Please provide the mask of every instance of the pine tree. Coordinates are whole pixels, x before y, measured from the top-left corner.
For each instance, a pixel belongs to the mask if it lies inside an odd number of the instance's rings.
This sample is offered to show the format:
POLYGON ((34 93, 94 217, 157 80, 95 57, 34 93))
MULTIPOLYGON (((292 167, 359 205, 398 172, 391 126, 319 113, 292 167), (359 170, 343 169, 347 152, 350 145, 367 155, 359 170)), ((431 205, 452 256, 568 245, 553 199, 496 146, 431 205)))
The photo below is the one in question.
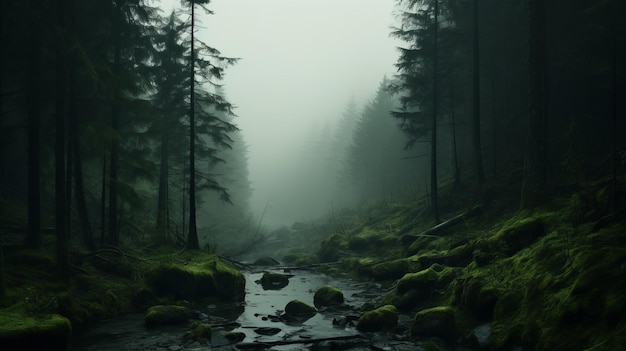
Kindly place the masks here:
MULTIPOLYGON (((211 109, 231 113, 232 105, 219 95, 205 91, 197 90, 196 81, 198 77, 209 83, 211 79, 221 80, 224 67, 235 63, 236 59, 222 57, 218 50, 201 43, 196 47, 195 33, 196 27, 196 5, 200 6, 206 13, 212 13, 204 5, 208 4, 210 0, 184 0, 190 6, 190 39, 189 82, 190 86, 189 93, 189 220, 189 226, 187 242, 188 247, 192 249, 200 249, 197 227, 196 210, 197 201, 196 164, 197 151, 196 146, 198 134, 208 133, 212 141, 218 145, 228 145, 229 140, 227 133, 235 128, 232 124, 225 122, 211 113, 211 109), (202 116, 197 120, 197 113, 202 116)), ((228 200, 228 193, 215 182, 209 180, 209 186, 213 189, 221 192, 223 199, 228 200)), ((211 150, 209 150, 209 157, 211 157, 211 150)))
POLYGON ((400 57, 396 65, 400 73, 391 87, 391 91, 402 94, 400 101, 402 107, 401 111, 396 111, 393 115, 401 121, 401 128, 409 135, 408 147, 412 147, 417 142, 426 135, 430 135, 430 188, 432 212, 436 223, 439 223, 437 160, 437 129, 439 102, 439 55, 438 51, 439 41, 439 0, 429 1, 406 0, 399 3, 408 5, 408 9, 402 13, 402 27, 394 30, 391 34, 406 42, 410 47, 400 49, 400 57))

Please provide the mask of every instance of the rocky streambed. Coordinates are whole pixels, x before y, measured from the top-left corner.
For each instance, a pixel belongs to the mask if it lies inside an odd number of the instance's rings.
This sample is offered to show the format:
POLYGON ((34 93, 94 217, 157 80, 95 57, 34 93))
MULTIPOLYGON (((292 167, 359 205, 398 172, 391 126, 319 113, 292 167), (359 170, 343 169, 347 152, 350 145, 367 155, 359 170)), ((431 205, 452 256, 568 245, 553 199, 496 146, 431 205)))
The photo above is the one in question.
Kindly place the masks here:
MULTIPOLYGON (((244 302, 221 305, 211 305, 191 308, 191 319, 210 324, 212 328, 211 339, 201 342, 183 338, 188 329, 188 323, 170 326, 146 327, 144 315, 131 315, 121 318, 102 322, 85 332, 72 338, 70 350, 93 351, 134 351, 145 350, 172 351, 217 349, 222 350, 253 349, 292 350, 416 350, 423 349, 408 338, 412 317, 398 314, 398 325, 390 332, 361 332, 356 327, 359 316, 366 310, 370 310, 378 306, 386 288, 378 284, 328 276, 319 272, 302 270, 287 272, 277 269, 265 269, 246 273, 246 297, 244 302), (343 291, 344 302, 333 306, 318 306, 317 312, 303 318, 288 318, 285 309, 288 302, 296 300, 313 307, 315 292, 323 286, 333 286, 343 291), (268 272, 282 275, 288 279, 287 284, 262 284, 262 279, 268 272)), ((441 351, 446 346, 440 345, 441 351)))

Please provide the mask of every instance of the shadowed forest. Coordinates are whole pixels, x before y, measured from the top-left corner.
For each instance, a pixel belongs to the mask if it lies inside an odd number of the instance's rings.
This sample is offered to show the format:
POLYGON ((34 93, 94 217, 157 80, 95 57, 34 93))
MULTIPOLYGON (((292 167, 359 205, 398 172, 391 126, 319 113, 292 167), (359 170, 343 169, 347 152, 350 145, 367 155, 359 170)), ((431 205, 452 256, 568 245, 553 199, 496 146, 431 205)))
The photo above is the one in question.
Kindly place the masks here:
MULTIPOLYGON (((226 93, 238 88, 224 84, 225 75, 244 58, 231 57, 197 35, 199 28, 216 16, 209 0, 182 0, 171 13, 164 13, 156 0, 55 1, 1 1, 0 126, 0 345, 23 349, 80 350, 71 340, 101 321, 144 312, 146 326, 183 325, 180 337, 157 346, 176 350, 253 349, 369 350, 624 350, 626 330, 626 149, 624 109, 626 2, 615 0, 397 0, 389 33, 398 43, 394 73, 382 77, 372 96, 349 99, 332 123, 324 115, 283 157, 293 168, 276 176, 277 185, 261 212, 250 207, 256 184, 250 173, 246 130, 239 127, 237 105, 226 93), (328 286, 316 291, 314 305, 295 312, 287 296, 277 308, 282 314, 264 316, 274 324, 303 325, 308 334, 292 339, 285 330, 281 340, 251 338, 241 317, 216 317, 202 308, 236 304, 244 313, 252 285, 278 291, 300 276, 308 279, 319 274, 347 284, 372 284, 346 304, 340 288, 328 286), (323 313, 335 329, 349 334, 317 333, 309 317, 323 313), (249 279, 263 272, 259 282, 249 279)), ((118 350, 159 349, 153 345, 114 347, 118 350)), ((265 96, 275 100, 278 111, 283 96, 265 96)))

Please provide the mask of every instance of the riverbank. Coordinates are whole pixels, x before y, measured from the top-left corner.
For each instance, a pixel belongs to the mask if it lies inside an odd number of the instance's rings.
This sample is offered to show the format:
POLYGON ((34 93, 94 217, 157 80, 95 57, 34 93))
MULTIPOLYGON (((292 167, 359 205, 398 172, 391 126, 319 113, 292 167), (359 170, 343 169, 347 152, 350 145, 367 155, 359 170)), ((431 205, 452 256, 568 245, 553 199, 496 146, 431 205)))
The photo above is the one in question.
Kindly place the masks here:
POLYGON ((45 245, 41 250, 5 249, 3 255, 3 269, 5 285, 5 293, 0 300, 0 345, 8 347, 32 346, 31 349, 65 350, 69 336, 101 320, 113 318, 131 313, 145 313, 148 306, 173 304, 182 301, 209 304, 243 300, 246 281, 240 272, 224 263, 215 256, 205 252, 183 250, 171 247, 149 248, 141 250, 107 248, 93 252, 72 250, 72 270, 62 274, 55 269, 52 245, 45 245))
MULTIPOLYGON (((626 231, 622 181, 618 186, 617 210, 611 210, 610 183, 587 184, 585 188, 562 190, 541 206, 521 211, 515 196, 460 193, 449 196, 443 204, 447 208, 441 219, 461 218, 437 228, 425 208, 411 204, 383 202, 348 211, 336 212, 325 221, 313 223, 318 233, 324 227, 329 234, 321 237, 321 245, 312 250, 297 245, 299 238, 291 238, 291 246, 278 249, 284 259, 302 265, 327 262, 326 273, 349 272, 354 277, 393 285, 380 304, 391 304, 414 318, 410 337, 417 341, 432 337, 478 349, 495 350, 619 350, 626 344, 626 231), (439 326, 435 328, 424 327, 424 320, 439 326), (501 199, 477 203, 470 199, 501 199)), ((292 236, 306 231, 301 228, 289 231, 292 236)))

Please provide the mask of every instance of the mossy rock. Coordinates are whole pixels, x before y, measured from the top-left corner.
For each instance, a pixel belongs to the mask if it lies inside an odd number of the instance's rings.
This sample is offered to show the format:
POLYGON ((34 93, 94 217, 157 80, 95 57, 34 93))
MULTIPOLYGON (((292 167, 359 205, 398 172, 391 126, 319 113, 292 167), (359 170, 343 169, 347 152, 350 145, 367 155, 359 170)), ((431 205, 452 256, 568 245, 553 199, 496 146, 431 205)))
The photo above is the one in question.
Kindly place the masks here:
POLYGON ((245 279, 242 273, 224 264, 220 261, 216 259, 207 259, 206 261, 194 262, 188 262, 187 264, 163 263, 157 266, 150 274, 150 281, 156 293, 162 295, 169 295, 178 300, 196 300, 215 297, 228 301, 240 301, 244 299, 245 293, 245 279))
POLYGON ((398 311, 394 305, 384 305, 374 310, 366 312, 360 316, 357 325, 358 330, 366 332, 388 331, 392 331, 396 328, 398 321, 398 311))
POLYGON ((70 321, 66 318, 57 314, 50 314, 34 317, 24 316, 23 314, 4 311, 0 311, 0 348, 3 350, 42 350, 63 351, 67 350, 68 341, 71 334, 72 328, 70 321))
POLYGON ((298 300, 292 300, 286 305, 284 310, 285 312, 284 316, 286 320, 293 321, 304 321, 314 316, 317 312, 316 308, 298 300))
POLYGON ((163 305, 156 305, 158 306, 153 306, 148 309, 145 316, 145 325, 150 326, 167 325, 188 323, 189 319, 190 313, 187 307, 181 306, 171 305, 167 306, 163 305))
POLYGON ((277 273, 269 272, 265 272, 260 280, 256 282, 261 284, 264 290, 279 290, 285 287, 289 284, 289 279, 294 275, 289 275, 277 273))
POLYGON ((193 323, 188 331, 183 335, 183 340, 187 342, 194 342, 205 343, 211 340, 212 332, 211 325, 206 323, 193 323))
POLYGON ((376 264, 371 267, 369 276, 379 281, 394 280, 401 278, 405 274, 409 272, 411 268, 409 262, 405 259, 398 259, 388 262, 380 263, 376 264))
POLYGON ((237 343, 242 341, 246 338, 246 334, 242 332, 234 332, 230 331, 232 332, 224 332, 223 337, 227 340, 232 343, 237 343))
POLYGON ((318 289, 314 295, 314 305, 318 308, 324 306, 330 306, 339 305, 344 302, 344 296, 341 290, 335 287, 329 286, 325 286, 318 289))
POLYGON ((446 306, 441 306, 428 309, 417 312, 414 318, 411 328, 411 336, 416 338, 421 337, 439 337, 446 340, 453 340, 457 335, 456 325, 453 308, 446 306))
POLYGON ((318 257, 315 255, 303 253, 288 253, 283 256, 283 260, 285 263, 297 266, 303 266, 315 263, 318 261, 318 257))
POLYGON ((482 321, 488 321, 492 319, 494 314, 494 310, 500 296, 500 292, 492 286, 486 284, 483 279, 472 277, 473 278, 459 279, 455 280, 454 291, 452 300, 455 307, 464 310, 477 320, 482 321))
POLYGON ((544 220, 541 218, 529 218, 517 222, 500 230, 492 239, 501 241, 505 244, 508 251, 507 254, 510 256, 534 243, 538 239, 546 235, 544 220))
POLYGON ((341 255, 341 251, 346 249, 347 245, 346 240, 344 236, 340 234, 334 234, 329 237, 321 242, 320 248, 317 253, 320 262, 334 262, 338 261, 341 255))
POLYGON ((407 273, 399 280, 395 288, 385 296, 384 302, 403 309, 411 309, 415 307, 422 301, 430 298, 440 290, 443 289, 454 280, 457 275, 457 269, 456 269, 435 264, 427 269, 414 273, 407 273))

